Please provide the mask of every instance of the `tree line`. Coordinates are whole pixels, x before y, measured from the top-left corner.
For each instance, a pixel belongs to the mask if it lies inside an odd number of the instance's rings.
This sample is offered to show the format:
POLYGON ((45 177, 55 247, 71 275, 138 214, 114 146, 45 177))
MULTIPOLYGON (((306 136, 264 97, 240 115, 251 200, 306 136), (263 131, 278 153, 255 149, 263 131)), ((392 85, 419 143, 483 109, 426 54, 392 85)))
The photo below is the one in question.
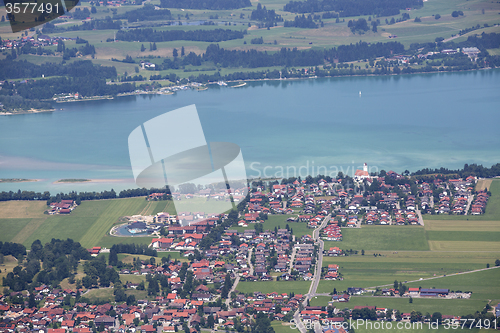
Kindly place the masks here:
POLYGON ((398 15, 401 9, 412 8, 420 8, 424 5, 422 0, 308 0, 306 1, 289 1, 284 7, 284 11, 296 13, 303 13, 326 12, 333 11, 338 13, 340 17, 345 17, 366 15, 387 16, 398 15))
POLYGON ((148 28, 143 29, 137 29, 121 30, 117 32, 116 37, 118 40, 127 41, 152 42, 157 42, 181 40, 213 42, 217 42, 236 39, 242 39, 246 34, 246 30, 241 31, 226 29, 204 30, 201 29, 188 31, 180 30, 175 30, 157 31, 156 29, 148 28))
POLYGON ((13 95, 17 94, 26 99, 50 99, 57 94, 78 93, 84 97, 97 96, 116 95, 122 93, 132 92, 136 89, 135 85, 128 83, 118 85, 116 84, 106 84, 105 78, 97 78, 91 75, 83 77, 63 77, 32 81, 30 80, 23 84, 4 84, 4 88, 13 95))
POLYGON ((252 6, 250 0, 160 0, 160 7, 165 8, 173 8, 196 9, 220 10, 235 9, 252 6))
POLYGON ((134 197, 147 196, 153 193, 165 193, 163 200, 169 200, 171 194, 168 188, 153 188, 148 189, 144 188, 130 189, 120 191, 118 195, 116 193, 113 189, 99 192, 79 192, 73 191, 66 193, 58 193, 55 195, 51 195, 49 191, 42 192, 24 191, 18 190, 17 192, 11 191, 8 192, 4 191, 0 192, 0 201, 21 200, 40 200, 47 201, 47 205, 53 202, 59 202, 62 200, 74 200, 78 203, 85 200, 96 200, 134 197))
POLYGON ((493 165, 489 168, 482 165, 474 164, 465 164, 463 168, 454 170, 442 167, 433 169, 429 168, 425 168, 411 173, 411 175, 417 175, 440 174, 445 175, 452 174, 456 174, 461 178, 465 178, 469 176, 474 176, 484 178, 491 178, 495 177, 500 176, 500 163, 498 163, 493 165))

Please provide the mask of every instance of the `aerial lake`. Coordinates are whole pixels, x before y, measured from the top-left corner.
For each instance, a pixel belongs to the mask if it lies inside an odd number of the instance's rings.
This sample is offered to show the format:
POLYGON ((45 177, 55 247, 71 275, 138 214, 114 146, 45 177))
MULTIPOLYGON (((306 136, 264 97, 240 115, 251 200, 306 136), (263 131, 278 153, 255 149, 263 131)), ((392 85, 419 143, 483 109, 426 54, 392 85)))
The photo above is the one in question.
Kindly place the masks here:
MULTIPOLYGON (((135 187, 128 152, 128 136, 132 130, 151 118, 187 105, 196 104, 207 142, 232 142, 240 145, 249 178, 315 175, 319 173, 335 176, 338 170, 350 174, 366 162, 371 170, 415 171, 427 167, 461 168, 466 163, 476 163, 488 166, 500 162, 500 70, 392 76, 329 78, 298 80, 249 82, 244 86, 236 88, 212 85, 205 91, 188 90, 169 95, 149 95, 129 96, 108 100, 67 103, 54 103, 55 112, 6 116, 0 116, 0 178, 40 179, 36 182, 0 183, 0 191, 17 190, 52 191, 122 189, 135 187), (82 183, 56 183, 60 179, 86 179, 102 180, 82 183)), ((168 136, 171 128, 164 128, 164 144, 173 144, 182 138, 168 136)), ((190 137, 190 127, 183 129, 183 135, 190 137)))

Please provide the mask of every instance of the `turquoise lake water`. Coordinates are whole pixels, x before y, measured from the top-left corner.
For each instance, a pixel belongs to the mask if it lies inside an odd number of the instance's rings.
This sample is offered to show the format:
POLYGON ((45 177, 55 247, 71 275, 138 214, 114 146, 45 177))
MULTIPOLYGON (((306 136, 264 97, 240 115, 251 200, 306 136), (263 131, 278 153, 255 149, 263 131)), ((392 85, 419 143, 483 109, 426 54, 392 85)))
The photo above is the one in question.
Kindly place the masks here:
MULTIPOLYGON (((113 188, 117 190, 134 187, 128 153, 127 138, 132 130, 149 119, 169 111, 192 104, 196 104, 207 141, 221 141, 234 142, 241 147, 249 177, 308 175, 318 173, 335 175, 340 170, 350 174, 366 161, 372 171, 384 169, 400 172, 428 167, 460 168, 465 163, 478 163, 487 166, 500 162, 500 70, 382 77, 359 77, 250 82, 244 87, 234 88, 211 85, 207 91, 181 91, 173 95, 128 96, 110 100, 54 104, 61 111, 0 117, 0 178, 33 178, 42 180, 30 183, 0 184, 0 191, 23 189, 41 191, 100 190, 113 188), (78 184, 53 184, 61 178, 112 179, 116 181, 78 184)), ((174 144, 179 138, 170 138, 168 125, 165 129, 165 144, 174 144)), ((184 135, 190 136, 190 129, 186 127, 184 135)))

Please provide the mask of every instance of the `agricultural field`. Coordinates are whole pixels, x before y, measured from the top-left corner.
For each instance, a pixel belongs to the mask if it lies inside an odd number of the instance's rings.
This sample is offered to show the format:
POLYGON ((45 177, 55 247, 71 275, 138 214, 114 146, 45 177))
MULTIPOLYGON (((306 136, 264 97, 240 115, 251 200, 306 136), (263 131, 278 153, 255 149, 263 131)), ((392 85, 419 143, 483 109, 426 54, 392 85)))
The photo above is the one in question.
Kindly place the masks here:
MULTIPOLYGON (((83 247, 102 246, 109 247, 116 243, 130 242, 130 238, 124 237, 114 237, 107 235, 112 226, 117 223, 120 217, 134 215, 143 211, 149 203, 142 198, 131 198, 107 200, 85 201, 69 215, 49 215, 43 214, 45 203, 26 201, 20 202, 16 201, 2 202, 0 208, 0 225, 4 231, 0 236, 0 241, 13 241, 21 243, 28 247, 38 238, 44 243, 49 241, 53 238, 65 239, 70 238, 81 243, 83 247), (10 218, 4 218, 3 212, 8 216, 10 218)), ((173 212, 173 205, 167 206, 169 202, 159 201, 153 203, 149 208, 152 212, 156 210, 165 210, 173 212)), ((141 237, 140 242, 147 244, 151 242, 151 237, 141 237)), ((134 242, 139 239, 134 237, 134 242)))
POLYGON ((0 218, 40 218, 43 211, 47 209, 46 202, 42 201, 7 201, 3 202, 0 202, 0 218))
POLYGON ((331 293, 335 287, 338 291, 347 290, 348 287, 371 287, 392 285, 394 280, 403 281, 410 281, 445 275, 477 269, 485 268, 487 264, 493 265, 498 255, 494 253, 481 253, 475 256, 458 254, 453 252, 447 253, 423 252, 403 251, 398 253, 382 252, 382 256, 374 257, 372 252, 366 252, 364 256, 359 255, 355 256, 339 257, 324 257, 323 266, 334 263, 340 265, 340 271, 345 279, 341 281, 321 281, 317 291, 319 293, 331 293))
POLYGON ((343 249, 351 249, 361 251, 362 249, 367 250, 381 251, 390 250, 399 251, 397 250, 420 251, 425 251, 429 249, 425 236, 423 228, 418 226, 383 226, 367 225, 360 229, 354 228, 342 228, 343 242, 338 242, 325 241, 325 249, 335 246, 339 246, 343 249))

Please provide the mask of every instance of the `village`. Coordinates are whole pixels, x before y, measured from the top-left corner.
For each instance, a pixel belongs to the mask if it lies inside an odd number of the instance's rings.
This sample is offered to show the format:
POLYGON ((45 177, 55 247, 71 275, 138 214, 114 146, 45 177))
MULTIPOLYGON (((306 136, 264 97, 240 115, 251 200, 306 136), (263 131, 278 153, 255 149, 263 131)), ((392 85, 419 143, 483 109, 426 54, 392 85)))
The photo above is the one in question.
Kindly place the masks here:
MULTIPOLYGON (((289 323, 293 320, 307 326, 324 320, 337 323, 357 317, 356 311, 373 311, 377 320, 415 321, 414 314, 400 312, 396 309, 356 306, 351 311, 344 306, 353 295, 371 294, 375 296, 402 298, 470 298, 470 292, 452 291, 448 289, 408 288, 404 285, 366 290, 355 286, 327 294, 331 300, 326 307, 308 305, 313 296, 322 295, 315 291, 320 280, 340 281, 345 279, 338 264, 323 265, 323 257, 335 257, 353 255, 352 250, 342 249, 342 228, 360 228, 362 224, 403 226, 421 224, 421 214, 482 214, 489 196, 487 191, 474 192, 475 178, 459 179, 438 179, 410 183, 409 178, 391 171, 382 176, 369 175, 366 163, 363 170, 357 170, 353 177, 292 179, 266 184, 254 181, 248 198, 237 197, 241 211, 235 224, 227 227, 215 243, 207 242, 215 228, 228 219, 228 214, 213 215, 202 212, 171 214, 162 211, 153 216, 131 216, 125 226, 131 234, 155 235, 148 247, 157 252, 177 252, 186 260, 180 261, 164 257, 159 261, 137 261, 119 269, 120 279, 126 282, 128 276, 146 276, 148 281, 155 278, 166 279, 167 290, 154 293, 154 299, 140 299, 126 304, 112 303, 96 305, 77 302, 68 308, 68 297, 78 300, 83 290, 64 290, 42 286, 35 289, 35 300, 44 306, 40 308, 24 308, 3 302, 6 297, 30 296, 21 292, 4 295, 0 301, 0 313, 9 320, 2 323, 0 331, 9 332, 15 329, 22 332, 31 329, 44 330, 48 333, 104 331, 133 332, 172 332, 187 328, 191 332, 199 332, 202 327, 217 330, 239 330, 261 313, 273 320, 289 323), (287 283, 292 281, 311 281, 311 287, 308 294, 260 292, 258 287, 265 283, 287 283), (264 230, 265 222, 270 216, 286 215, 286 223, 271 230, 264 230), (239 282, 254 282, 256 291, 243 293, 238 291, 239 282), (339 246, 324 248, 325 241, 336 241, 339 246), (184 293, 186 283, 192 286, 192 293, 184 293)), ((203 190, 197 193, 172 193, 173 200, 187 200, 193 197, 227 200, 223 191, 203 190)), ((68 214, 78 206, 71 200, 50 204, 49 214, 68 214)), ((95 258, 110 250, 95 246, 89 251, 95 258)), ((126 289, 144 289, 144 283, 123 282, 126 289)), ((153 193, 147 199, 162 200, 164 193, 153 193)), ((450 314, 446 318, 457 321, 461 318, 450 314)))

